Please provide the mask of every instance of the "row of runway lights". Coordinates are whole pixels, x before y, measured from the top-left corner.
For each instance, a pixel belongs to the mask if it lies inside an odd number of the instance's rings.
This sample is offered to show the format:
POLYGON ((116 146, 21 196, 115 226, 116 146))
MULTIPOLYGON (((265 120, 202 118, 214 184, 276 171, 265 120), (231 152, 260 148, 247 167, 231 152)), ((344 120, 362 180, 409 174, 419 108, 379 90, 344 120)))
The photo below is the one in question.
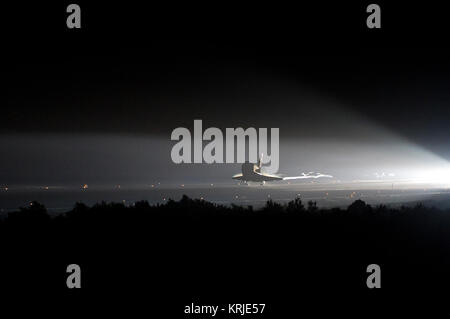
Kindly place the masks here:
MULTIPOLYGON (((352 199, 356 197, 360 197, 364 195, 361 193, 358 194, 357 192, 353 191, 348 196, 348 198, 352 199)), ((88 184, 85 184, 81 186, 82 191, 83 190, 88 190, 89 188, 88 184)), ((244 197, 241 197, 237 194, 233 196, 235 200, 244 199, 244 197)), ((156 184, 151 184, 150 187, 153 188, 160 185, 160 181, 156 184)), ((49 190, 51 188, 47 186, 43 186, 45 187, 41 187, 41 189, 45 190, 49 190)), ((162 202, 166 202, 167 201, 167 197, 162 197, 162 202)), ((5 191, 9 191, 9 186, 8 188, 7 186, 2 188, 5 191)), ((324 200, 325 199, 330 195, 327 191, 325 194, 324 200)), ((115 188, 117 189, 121 189, 121 185, 116 185, 115 188)), ((269 195, 268 193, 267 198, 271 199, 271 197, 270 193, 269 195)), ((185 184, 180 184, 180 187, 185 187, 185 184)), ((200 200, 204 200, 204 199, 203 195, 202 197, 201 195, 200 200)), ((212 187, 215 185, 211 183, 210 186, 212 187)), ((121 201, 125 204, 126 200, 121 201)), ((300 194, 297 194, 298 197, 300 197, 300 194)), ((32 203, 29 204, 32 205, 32 203)))

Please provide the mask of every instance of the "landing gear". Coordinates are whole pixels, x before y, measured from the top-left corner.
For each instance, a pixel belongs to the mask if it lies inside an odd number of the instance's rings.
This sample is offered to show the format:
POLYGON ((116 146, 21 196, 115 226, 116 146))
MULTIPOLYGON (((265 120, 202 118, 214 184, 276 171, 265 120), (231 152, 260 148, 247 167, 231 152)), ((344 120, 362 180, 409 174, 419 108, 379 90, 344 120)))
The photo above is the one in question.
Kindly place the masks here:
POLYGON ((262 181, 260 185, 263 186, 264 186, 266 182, 264 181, 262 181))

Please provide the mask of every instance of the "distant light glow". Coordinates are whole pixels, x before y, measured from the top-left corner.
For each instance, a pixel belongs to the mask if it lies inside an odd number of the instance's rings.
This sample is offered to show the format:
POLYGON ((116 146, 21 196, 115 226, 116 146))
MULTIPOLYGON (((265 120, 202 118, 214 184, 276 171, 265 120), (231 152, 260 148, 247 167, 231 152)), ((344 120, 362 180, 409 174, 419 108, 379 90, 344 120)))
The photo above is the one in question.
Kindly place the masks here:
POLYGON ((432 184, 436 186, 450 186, 450 165, 449 167, 439 168, 420 170, 415 172, 413 179, 418 182, 424 183, 428 183, 432 184))

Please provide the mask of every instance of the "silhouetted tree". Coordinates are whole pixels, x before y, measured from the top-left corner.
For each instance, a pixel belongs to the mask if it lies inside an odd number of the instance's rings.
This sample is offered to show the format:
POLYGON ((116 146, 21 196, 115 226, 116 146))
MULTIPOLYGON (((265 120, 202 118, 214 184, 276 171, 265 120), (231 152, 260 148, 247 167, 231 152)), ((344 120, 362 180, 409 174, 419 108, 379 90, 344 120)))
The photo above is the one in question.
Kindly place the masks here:
POLYGON ((347 210, 352 213, 360 213, 371 212, 372 210, 371 206, 366 204, 365 202, 359 199, 355 201, 350 205, 349 206, 347 210))
POLYGON ((139 201, 134 204, 134 208, 140 210, 145 210, 150 209, 151 206, 150 205, 148 201, 139 201))
POLYGON ((16 223, 34 225, 38 226, 47 222, 50 220, 50 216, 48 215, 47 210, 44 205, 36 201, 32 201, 28 207, 21 207, 18 212, 13 212, 8 214, 7 222, 12 223, 16 223))
POLYGON ((300 198, 299 199, 298 197, 293 200, 288 202, 287 207, 286 209, 288 213, 297 212, 301 212, 305 211, 305 208, 300 198))
POLYGON ((267 201, 265 206, 263 209, 263 211, 270 212, 282 212, 283 210, 283 206, 280 204, 276 202, 275 202, 271 199, 267 201))
POLYGON ((316 212, 318 210, 317 203, 314 201, 310 200, 309 202, 308 200, 308 209, 307 207, 308 212, 316 212))

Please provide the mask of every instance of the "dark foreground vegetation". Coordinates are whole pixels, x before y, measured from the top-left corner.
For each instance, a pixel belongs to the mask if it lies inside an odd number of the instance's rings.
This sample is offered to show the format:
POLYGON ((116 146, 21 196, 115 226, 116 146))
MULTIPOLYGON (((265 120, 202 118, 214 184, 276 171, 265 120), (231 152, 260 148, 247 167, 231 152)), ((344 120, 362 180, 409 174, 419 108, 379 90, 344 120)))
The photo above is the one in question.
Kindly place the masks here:
POLYGON ((162 205, 150 205, 146 200, 129 207, 116 203, 100 203, 90 207, 78 202, 72 210, 54 217, 48 215, 44 206, 36 202, 9 215, 0 222, 0 232, 3 245, 1 269, 3 274, 8 274, 1 284, 24 291, 45 287, 47 292, 64 291, 58 298, 68 293, 65 285, 66 265, 76 263, 83 267, 83 293, 105 296, 120 303, 128 299, 153 305, 159 314, 169 311, 173 317, 182 317, 183 305, 193 302, 266 302, 275 315, 298 313, 299 301, 303 308, 314 308, 317 313, 329 314, 330 308, 320 305, 347 305, 350 299, 356 302, 348 310, 377 305, 388 304, 403 307, 417 299, 443 297, 450 278, 450 212, 421 206, 394 209, 383 206, 372 207, 358 199, 346 209, 320 209, 312 202, 304 203, 298 198, 285 205, 270 201, 261 209, 255 210, 251 207, 224 206, 184 196, 180 201, 169 201, 162 205), (366 288, 367 265, 374 263, 380 265, 382 270, 382 294, 366 288))
POLYGON ((30 226, 60 225, 69 226, 83 222, 83 227, 89 227, 99 221, 104 224, 125 223, 136 223, 140 221, 150 222, 154 219, 161 218, 165 219, 174 217, 179 218, 197 219, 199 218, 208 220, 225 217, 230 218, 243 218, 252 217, 258 219, 270 218, 274 221, 281 219, 290 218, 307 221, 319 220, 323 222, 330 221, 348 221, 352 220, 359 223, 365 220, 372 222, 376 221, 380 222, 384 221, 389 222, 401 221, 411 226, 417 223, 422 224, 423 221, 436 222, 441 225, 450 222, 450 210, 443 210, 420 204, 413 206, 402 206, 398 208, 391 208, 385 205, 372 206, 359 199, 355 201, 345 209, 340 208, 324 209, 317 206, 316 202, 312 201, 305 203, 298 197, 284 205, 272 200, 267 201, 264 207, 255 210, 253 206, 225 205, 217 204, 200 199, 192 199, 185 195, 178 201, 170 199, 164 204, 151 204, 147 201, 140 201, 128 206, 122 203, 108 202, 103 201, 90 207, 81 202, 77 202, 71 210, 53 217, 49 215, 45 206, 35 200, 28 205, 8 214, 6 218, 0 219, 1 227, 30 226))

